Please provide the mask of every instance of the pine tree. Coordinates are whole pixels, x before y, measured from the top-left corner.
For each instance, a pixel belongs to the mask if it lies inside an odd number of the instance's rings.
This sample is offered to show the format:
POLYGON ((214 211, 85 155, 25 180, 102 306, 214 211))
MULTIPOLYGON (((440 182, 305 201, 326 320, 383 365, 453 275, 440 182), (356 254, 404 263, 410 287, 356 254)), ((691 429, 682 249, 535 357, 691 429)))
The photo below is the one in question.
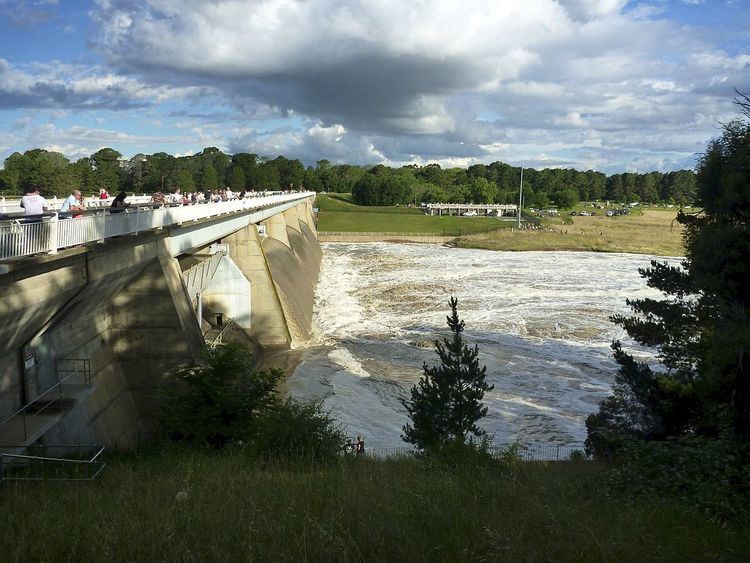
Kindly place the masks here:
MULTIPOLYGON (((677 220, 685 226, 686 260, 678 267, 652 261, 652 268, 640 270, 648 285, 662 291, 667 299, 638 299, 627 301, 637 316, 629 317, 618 315, 612 318, 638 343, 658 349, 661 365, 659 370, 637 361, 616 342, 612 345, 620 368, 615 378, 614 394, 603 402, 598 412, 589 416, 587 446, 599 456, 616 452, 622 440, 634 439, 652 441, 700 436, 708 438, 725 437, 740 445, 750 443, 750 265, 750 122, 735 120, 724 125, 722 137, 710 142, 697 167, 698 203, 703 209, 695 214, 680 213, 677 220)), ((750 118, 750 100, 742 95, 738 102, 746 116, 750 118)))
POLYGON ((469 347, 463 341, 464 321, 459 319, 457 311, 458 300, 450 298, 451 315, 446 318, 453 336, 436 343, 436 350, 441 361, 441 366, 430 367, 424 362, 423 375, 411 391, 411 399, 402 401, 410 416, 411 424, 404 425, 402 438, 422 450, 436 449, 452 443, 464 444, 472 439, 470 435, 481 437, 487 433, 476 424, 487 412, 487 407, 482 404, 484 393, 495 387, 486 383, 486 366, 479 367, 478 346, 469 347))

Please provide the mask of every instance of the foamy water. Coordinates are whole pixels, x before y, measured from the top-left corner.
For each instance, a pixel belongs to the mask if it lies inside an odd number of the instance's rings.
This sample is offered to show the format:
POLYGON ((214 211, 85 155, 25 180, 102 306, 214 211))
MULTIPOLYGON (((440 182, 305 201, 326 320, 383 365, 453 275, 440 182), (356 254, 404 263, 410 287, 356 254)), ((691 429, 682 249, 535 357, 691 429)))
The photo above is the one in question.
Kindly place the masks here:
POLYGON ((489 410, 481 425, 501 444, 513 441, 566 444, 585 439, 584 419, 610 391, 616 365, 611 356, 610 341, 626 335, 607 319, 610 315, 629 312, 624 299, 659 295, 647 286, 636 270, 649 265, 653 257, 644 255, 556 252, 500 252, 446 248, 438 246, 382 243, 356 244, 324 243, 323 263, 316 295, 312 345, 302 353, 302 362, 288 380, 290 393, 300 398, 321 400, 352 436, 363 434, 371 447, 404 446, 399 435, 408 419, 400 401, 422 374, 422 362, 439 363, 431 341, 447 334, 448 299, 452 294, 459 298, 459 314, 466 322, 466 341, 480 346, 480 361, 487 365, 488 381, 496 387, 484 397, 489 410))

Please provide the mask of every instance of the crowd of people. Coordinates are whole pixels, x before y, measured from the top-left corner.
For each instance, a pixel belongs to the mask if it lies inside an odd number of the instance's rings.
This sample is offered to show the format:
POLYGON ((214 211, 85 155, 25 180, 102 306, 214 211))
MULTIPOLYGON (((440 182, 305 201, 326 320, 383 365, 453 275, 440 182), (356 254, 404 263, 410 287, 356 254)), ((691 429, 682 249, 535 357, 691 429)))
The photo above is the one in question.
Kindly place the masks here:
POLYGON ((229 188, 218 190, 209 190, 197 191, 190 193, 183 193, 179 187, 166 194, 161 191, 153 192, 151 199, 151 203, 155 205, 168 205, 172 206, 187 205, 194 205, 208 203, 214 203, 244 199, 249 193, 244 190, 239 192, 233 191, 229 188))
MULTIPOLYGON (((149 202, 145 204, 153 207, 194 205, 239 200, 251 197, 266 195, 271 192, 233 191, 229 188, 217 190, 205 190, 188 193, 183 193, 180 188, 176 188, 172 191, 167 193, 160 191, 152 193, 149 202)), ((55 210, 51 208, 50 203, 39 193, 38 189, 33 189, 25 194, 21 199, 20 204, 29 220, 40 220, 44 213, 55 210)), ((82 217, 87 205, 80 190, 75 188, 63 202, 58 210, 60 218, 77 218, 82 217)), ((107 202, 111 213, 121 213, 130 205, 126 200, 128 193, 122 190, 113 199, 103 187, 99 192, 97 208, 107 207, 107 202)))

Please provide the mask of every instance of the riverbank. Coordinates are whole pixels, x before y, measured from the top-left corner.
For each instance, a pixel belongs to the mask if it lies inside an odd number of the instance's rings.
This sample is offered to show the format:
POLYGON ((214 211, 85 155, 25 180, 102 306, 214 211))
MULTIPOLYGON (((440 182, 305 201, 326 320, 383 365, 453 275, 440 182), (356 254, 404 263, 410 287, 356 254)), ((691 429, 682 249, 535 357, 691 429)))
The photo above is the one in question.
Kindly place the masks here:
POLYGON ((750 550, 750 531, 746 524, 715 522, 687 506, 651 498, 610 494, 600 465, 594 462, 518 463, 510 466, 444 465, 413 459, 345 459, 326 465, 296 464, 261 464, 240 450, 221 454, 162 445, 111 459, 100 480, 69 487, 59 483, 5 484, 0 497, 0 551, 3 561, 276 561, 307 560, 361 561, 365 560, 532 561, 741 560, 750 550))
POLYGON ((542 219, 540 229, 517 229, 514 222, 484 217, 428 216, 416 207, 371 207, 355 205, 347 194, 318 195, 317 204, 319 208, 318 227, 320 242, 406 242, 454 245, 463 248, 515 251, 575 251, 616 252, 665 256, 683 256, 682 226, 675 221, 677 210, 662 208, 639 210, 629 215, 608 217, 604 215, 590 216, 567 216, 542 219))
POLYGON ((461 237, 456 243, 458 247, 492 250, 523 251, 573 251, 616 252, 654 255, 659 256, 684 256, 684 247, 682 241, 683 226, 676 221, 676 211, 646 210, 640 214, 614 217, 600 216, 575 216, 563 219, 543 220, 542 229, 530 230, 507 229, 461 237))

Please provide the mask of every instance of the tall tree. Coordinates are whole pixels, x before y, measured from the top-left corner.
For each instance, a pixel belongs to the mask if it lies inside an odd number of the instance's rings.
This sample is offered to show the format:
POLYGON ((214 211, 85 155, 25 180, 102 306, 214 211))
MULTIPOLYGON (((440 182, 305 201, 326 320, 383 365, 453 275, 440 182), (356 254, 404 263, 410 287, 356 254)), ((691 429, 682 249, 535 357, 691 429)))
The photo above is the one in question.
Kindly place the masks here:
POLYGON ((480 368, 478 357, 479 351, 476 345, 472 348, 466 345, 463 340, 464 323, 457 314, 458 299, 450 298, 451 315, 446 318, 452 334, 452 338, 444 338, 442 343, 436 341, 436 349, 441 362, 440 366, 431 367, 424 363, 423 374, 416 386, 411 389, 411 399, 402 401, 412 422, 403 427, 403 439, 423 450, 437 449, 452 443, 464 444, 476 437, 485 436, 485 431, 477 425, 478 421, 487 414, 487 407, 482 404, 484 393, 494 388, 486 383, 486 365, 480 368))
POLYGON ((209 162, 204 162, 203 168, 201 172, 201 188, 205 189, 214 190, 219 188, 219 179, 216 170, 213 165, 209 162))
POLYGON ((193 175, 189 169, 185 168, 181 168, 176 174, 175 181, 177 187, 180 187, 183 193, 187 193, 194 192, 196 187, 193 175))
POLYGON ((494 202, 497 194, 497 187, 485 178, 479 177, 472 181, 470 189, 472 202, 478 204, 485 203, 490 204, 494 202))
POLYGON ((603 402, 598 412, 587 418, 588 446, 597 453, 607 453, 623 438, 658 440, 674 437, 707 436, 727 436, 747 445, 750 441, 750 284, 750 122, 733 121, 724 126, 723 135, 709 144, 697 167, 698 202, 703 211, 693 214, 680 213, 677 220, 685 226, 686 259, 680 267, 654 261, 649 269, 639 270, 650 286, 662 291, 668 299, 645 299, 627 300, 636 317, 614 316, 613 320, 622 326, 636 342, 659 350, 660 369, 635 360, 618 342, 614 342, 615 358, 620 367, 615 379, 614 394, 603 402))
POLYGON ((41 149, 32 149, 21 154, 16 152, 10 155, 5 161, 6 179, 22 192, 35 188, 40 189, 43 194, 61 196, 69 193, 75 187, 73 169, 68 159, 60 153, 41 149))
POLYGON ((242 167, 236 165, 232 165, 228 174, 227 183, 230 188, 235 191, 240 191, 246 189, 246 179, 244 171, 242 167))
POLYGON ((176 168, 176 161, 175 157, 164 152, 160 152, 149 156, 145 157, 142 163, 143 187, 145 191, 151 192, 169 189, 172 184, 171 180, 176 168))
POLYGON ((103 188, 110 193, 117 193, 122 181, 123 184, 125 178, 124 171, 120 166, 121 153, 111 148, 105 147, 92 154, 90 158, 90 162, 93 170, 91 181, 95 190, 103 188))

